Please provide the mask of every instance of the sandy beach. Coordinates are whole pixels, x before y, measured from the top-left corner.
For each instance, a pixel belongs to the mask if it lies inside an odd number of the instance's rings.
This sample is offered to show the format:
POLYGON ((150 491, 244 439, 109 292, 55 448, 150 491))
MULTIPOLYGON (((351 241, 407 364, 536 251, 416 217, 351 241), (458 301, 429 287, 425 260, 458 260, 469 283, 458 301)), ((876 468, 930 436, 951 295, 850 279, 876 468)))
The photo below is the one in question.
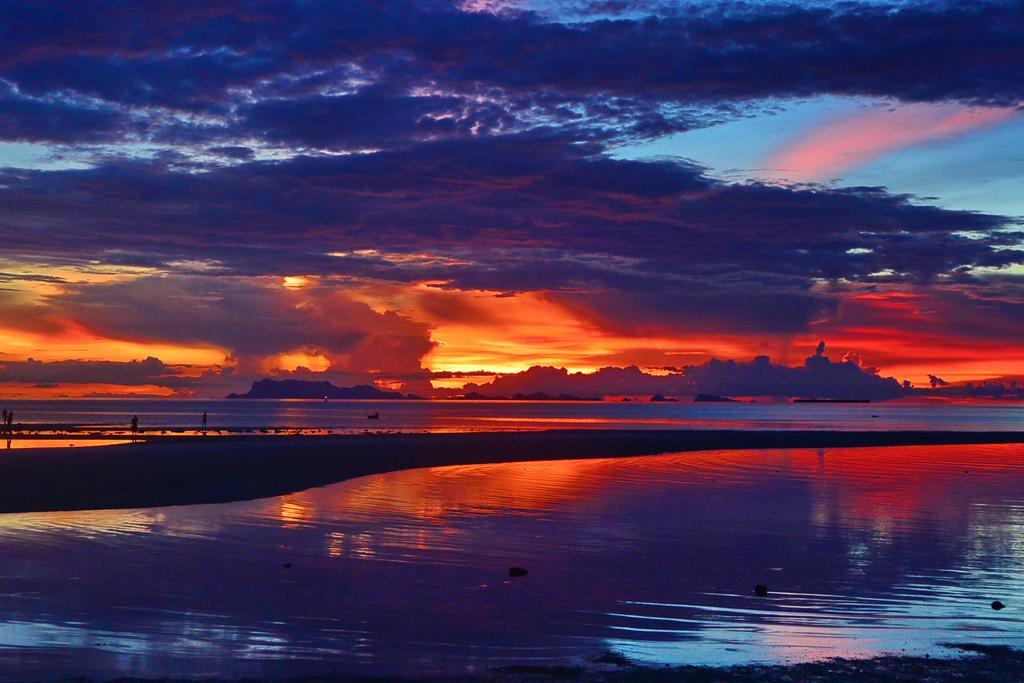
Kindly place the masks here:
POLYGON ((237 501, 274 496, 372 474, 412 468, 522 461, 624 457, 696 450, 1014 443, 1024 442, 1024 432, 823 431, 740 431, 736 430, 652 431, 565 430, 540 432, 435 434, 377 434, 334 436, 299 436, 161 437, 129 445, 11 450, 0 457, 0 513, 151 507, 237 501))

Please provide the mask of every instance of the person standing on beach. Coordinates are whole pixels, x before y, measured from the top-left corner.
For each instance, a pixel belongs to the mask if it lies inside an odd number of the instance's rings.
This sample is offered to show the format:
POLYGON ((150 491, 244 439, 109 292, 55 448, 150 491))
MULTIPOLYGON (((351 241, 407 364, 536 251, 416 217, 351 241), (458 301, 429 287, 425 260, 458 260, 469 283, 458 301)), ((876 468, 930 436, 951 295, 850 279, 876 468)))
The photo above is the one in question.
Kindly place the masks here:
POLYGON ((131 431, 132 439, 134 442, 137 438, 138 428, 138 419, 137 415, 132 417, 131 422, 131 431))
POLYGON ((202 430, 205 436, 206 430, 207 432, 208 417, 206 412, 204 411, 202 415, 202 430))

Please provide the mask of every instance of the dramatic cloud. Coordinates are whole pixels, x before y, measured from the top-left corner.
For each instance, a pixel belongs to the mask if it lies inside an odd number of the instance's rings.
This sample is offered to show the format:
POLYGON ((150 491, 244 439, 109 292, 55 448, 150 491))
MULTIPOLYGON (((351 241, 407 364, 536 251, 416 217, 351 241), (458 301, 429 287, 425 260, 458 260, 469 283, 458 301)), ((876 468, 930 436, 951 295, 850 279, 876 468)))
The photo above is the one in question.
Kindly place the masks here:
POLYGON ((876 188, 786 188, 760 184, 728 185, 706 178, 699 168, 675 162, 615 160, 564 141, 512 137, 486 140, 430 143, 404 151, 337 157, 306 157, 280 162, 253 162, 196 172, 160 162, 109 163, 85 170, 0 172, 0 227, 12 252, 110 260, 143 267, 203 258, 240 273, 352 273, 396 279, 451 279, 455 285, 511 289, 557 287, 586 280, 650 287, 652 277, 691 271, 695 281, 751 270, 796 277, 862 279, 881 271, 922 279, 965 266, 997 267, 1019 261, 1022 253, 992 248, 1015 242, 1015 236, 992 231, 1010 223, 997 216, 927 207, 876 188), (408 259, 408 255, 432 253, 448 259, 408 259), (544 268, 537 268, 538 253, 546 254, 544 268))
POLYGON ((835 363, 824 354, 825 345, 822 341, 814 354, 806 359, 803 365, 793 368, 772 364, 767 356, 759 356, 749 363, 713 360, 704 365, 684 368, 684 373, 700 390, 715 394, 793 396, 812 398, 857 399, 883 399, 894 398, 905 392, 897 379, 880 376, 875 368, 865 368, 851 358, 835 363))
MULTIPOLYGON (((215 345, 247 360, 303 349, 330 359, 337 368, 403 373, 415 371, 432 345, 428 327, 354 303, 344 292, 353 282, 434 283, 436 287, 514 292, 542 291, 597 327, 624 335, 671 336, 695 332, 756 336, 798 335, 809 332, 811 323, 834 314, 844 288, 822 285, 830 281, 871 288, 953 277, 974 288, 971 269, 996 268, 1021 261, 1022 252, 1000 248, 1014 239, 1003 217, 930 208, 874 188, 835 189, 724 184, 704 176, 699 168, 680 163, 620 161, 563 141, 513 137, 487 140, 434 142, 400 152, 242 163, 198 172, 160 162, 110 163, 79 171, 9 171, 0 175, 0 226, 9 253, 29 255, 38 262, 99 261, 164 272, 164 276, 104 284, 66 285, 52 301, 62 315, 117 339, 215 345), (293 290, 278 285, 280 278, 297 275, 320 277, 322 287, 293 290), (274 287, 240 285, 239 277, 273 276, 274 287)), ((425 320, 446 318, 435 309, 425 320)))
MULTIPOLYGON (((825 282, 847 282, 870 288, 895 283, 925 283, 954 275, 969 286, 971 269, 991 269, 1021 262, 1024 252, 1003 248, 1019 238, 999 229, 1012 223, 999 216, 929 207, 876 188, 779 187, 761 184, 728 184, 708 178, 700 169, 680 162, 616 160, 564 140, 516 137, 428 143, 399 152, 242 163, 198 172, 161 162, 114 162, 83 170, 0 172, 0 227, 8 252, 46 259, 99 261, 192 275, 316 275, 334 279, 337 288, 352 278, 406 283, 432 281, 443 287, 518 292, 542 290, 607 326, 625 330, 702 328, 756 334, 793 334, 833 309, 840 293, 821 286, 825 282)), ((248 337, 276 347, 275 334, 295 337, 296 345, 315 345, 318 333, 337 334, 318 325, 303 337, 291 311, 278 311, 272 303, 246 299, 238 307, 216 311, 192 328, 247 331, 216 343, 235 349, 248 337), (276 328, 254 337, 248 330, 269 327, 273 318, 276 328)), ((179 302, 183 312, 206 295, 166 278, 103 293, 114 301, 130 289, 139 307, 179 302), (185 291, 148 291, 155 286, 185 291)), ((154 306, 151 319, 118 325, 113 315, 103 324, 125 334, 162 331, 183 342, 154 306)))
POLYGON ((374 373, 404 373, 420 371, 420 360, 432 347, 426 325, 407 320, 392 312, 379 313, 337 291, 315 287, 291 288, 280 283, 228 278, 194 276, 177 278, 151 277, 111 283, 73 286, 52 301, 63 315, 109 338, 211 345, 224 348, 232 358, 251 370, 263 358, 296 351, 326 358, 335 370, 374 373))
POLYGON ((177 388, 191 386, 195 380, 181 374, 180 368, 172 368, 153 356, 143 360, 126 362, 69 360, 65 361, 42 362, 30 358, 25 361, 0 361, 0 383, 26 383, 43 385, 80 384, 108 384, 134 386, 149 385, 177 388))
POLYGON ((38 98, 21 96, 9 86, 0 81, 0 140, 33 142, 86 143, 114 138, 124 134, 126 119, 114 106, 73 101, 57 96, 38 98))
POLYGON ((703 393, 724 396, 758 396, 842 399, 891 399, 907 392, 896 379, 881 377, 875 368, 863 368, 853 360, 831 361, 824 353, 824 343, 820 343, 814 354, 806 359, 803 365, 795 367, 773 364, 767 356, 760 356, 749 362, 711 360, 703 364, 685 367, 670 375, 650 375, 635 367, 602 369, 594 373, 569 373, 562 369, 547 367, 534 367, 521 373, 502 376, 487 384, 467 384, 464 390, 490 396, 510 396, 517 394, 546 393, 552 395, 566 394, 584 397, 615 395, 661 394, 670 396, 703 393))
MULTIPOLYGON (((564 23, 556 16, 522 11, 472 12, 459 3, 427 1, 263 3, 256 7, 240 2, 123 3, 6 2, 0 20, 0 36, 6 48, 0 60, 0 79, 37 102, 67 96, 79 102, 80 119, 67 130, 43 121, 30 135, 63 141, 72 135, 119 137, 94 107, 117 108, 132 115, 122 117, 120 136, 165 140, 254 139, 327 148, 353 148, 449 134, 475 135, 492 131, 559 126, 584 138, 651 137, 716 121, 732 105, 768 98, 793 98, 825 93, 890 97, 910 101, 948 100, 1015 107, 1024 97, 1023 65, 1019 45, 1024 16, 1020 2, 799 5, 751 4, 725 8, 657 5, 647 12, 574 18, 564 23)), ((72 113, 54 111, 50 123, 72 113)), ((7 135, 26 136, 16 125, 7 135)))
MULTIPOLYGON (((161 344, 227 355, 223 368, 210 361, 200 386, 219 387, 262 370, 424 382, 429 370, 522 368, 531 365, 683 365, 721 353, 744 358, 825 336, 891 372, 911 367, 915 380, 950 370, 937 356, 963 361, 962 372, 994 373, 990 366, 967 368, 965 354, 1018 359, 1022 305, 1020 219, 993 211, 957 211, 882 188, 734 182, 683 158, 626 159, 621 145, 769 112, 796 99, 824 95, 882 98, 900 111, 811 132, 783 158, 803 179, 822 177, 823 169, 1014 117, 1024 99, 1024 2, 751 4, 578 3, 525 8, 519 3, 186 0, 182 2, 0 2, 0 144, 0 189, 0 328, 19 359, 44 357, 46 335, 134 345, 161 344), (519 301, 521 317, 483 297, 519 301), (476 347, 517 346, 515 353, 471 353, 476 347), (916 351, 910 330, 930 346, 916 351)), ((836 389, 884 391, 889 385, 853 363, 814 363, 795 374, 744 364, 736 370, 743 386, 811 393, 823 380, 800 384, 819 370, 836 389)), ((707 386, 729 388, 727 376, 707 368, 707 386)))

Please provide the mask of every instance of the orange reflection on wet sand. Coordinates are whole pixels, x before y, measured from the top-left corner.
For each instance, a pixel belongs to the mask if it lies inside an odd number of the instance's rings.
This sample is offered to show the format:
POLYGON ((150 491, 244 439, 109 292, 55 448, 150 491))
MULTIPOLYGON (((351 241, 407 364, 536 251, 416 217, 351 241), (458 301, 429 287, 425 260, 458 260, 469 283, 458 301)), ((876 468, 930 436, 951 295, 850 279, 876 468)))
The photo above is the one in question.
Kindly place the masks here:
POLYGON ((965 487, 1016 481, 1024 476, 1024 447, 1013 444, 978 446, 927 446, 747 451, 712 451, 623 458, 521 462, 416 469, 370 476, 327 487, 313 489, 268 501, 265 513, 287 525, 351 514, 366 516, 397 515, 443 527, 448 517, 533 513, 608 496, 629 488, 632 481, 660 482, 677 487, 747 487, 755 497, 769 482, 804 482, 815 499, 814 514, 822 519, 860 520, 879 527, 926 514, 940 519, 954 510, 944 502, 965 492, 965 487))

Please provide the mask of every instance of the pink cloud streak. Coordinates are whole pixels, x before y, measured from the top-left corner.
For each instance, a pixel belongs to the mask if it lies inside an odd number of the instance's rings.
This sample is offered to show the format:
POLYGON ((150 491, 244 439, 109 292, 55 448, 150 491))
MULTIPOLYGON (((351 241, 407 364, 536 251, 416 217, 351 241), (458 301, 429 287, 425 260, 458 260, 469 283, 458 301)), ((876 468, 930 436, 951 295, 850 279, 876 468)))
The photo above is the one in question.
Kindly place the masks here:
POLYGON ((793 138, 769 156, 765 164, 767 168, 776 169, 776 175, 798 181, 816 181, 864 165, 889 153, 925 143, 954 137, 1010 120, 1020 112, 1015 107, 969 107, 958 104, 940 104, 923 103, 903 105, 882 110, 876 109, 824 122, 793 138))

